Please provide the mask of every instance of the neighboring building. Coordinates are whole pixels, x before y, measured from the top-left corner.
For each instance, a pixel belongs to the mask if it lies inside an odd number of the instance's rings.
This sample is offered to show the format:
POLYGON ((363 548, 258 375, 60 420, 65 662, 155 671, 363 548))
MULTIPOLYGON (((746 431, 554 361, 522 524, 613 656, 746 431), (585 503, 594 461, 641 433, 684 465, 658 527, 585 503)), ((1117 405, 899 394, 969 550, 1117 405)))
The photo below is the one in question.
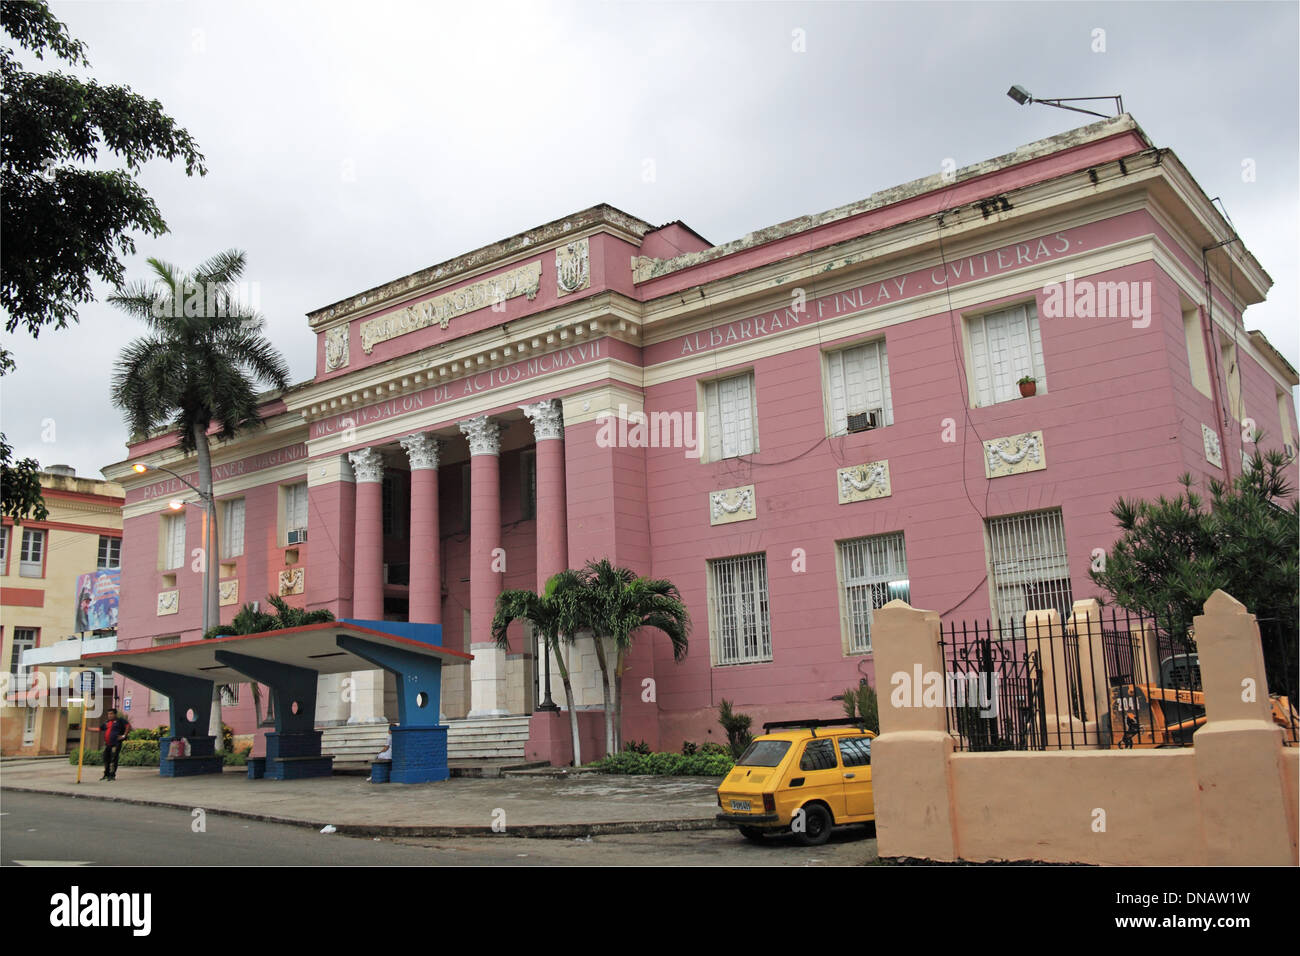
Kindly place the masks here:
MULTIPOLYGON (((624 736, 664 748, 716 738, 719 699, 761 720, 837 714, 835 695, 872 673, 872 611, 896 596, 945 614, 1019 621, 1027 608, 1058 607, 1097 593, 1087 574, 1095 552, 1116 540, 1115 499, 1175 492, 1182 472, 1227 480, 1241 472, 1245 431, 1263 430, 1262 447, 1295 451, 1294 370, 1241 315, 1272 283, 1227 223, 1171 150, 1155 147, 1127 114, 1033 144, 946 176, 936 175, 715 247, 678 221, 658 228, 608 206, 593 207, 310 313, 318 354, 316 377, 265 402, 265 427, 215 449, 223 619, 270 592, 350 618, 441 622, 447 645, 473 652, 473 664, 443 669, 446 718, 499 719, 502 737, 538 702, 534 645, 518 631, 510 654, 493 647, 486 628, 502 588, 534 588, 554 571, 601 557, 679 586, 696 622, 689 656, 677 665, 662 635, 647 633, 633 647, 624 681, 624 736), (1017 381, 1033 376, 1037 394, 1022 399, 1017 381)), ((134 442, 128 459, 104 470, 126 487, 122 640, 130 648, 199 636, 201 580, 186 557, 201 535, 199 510, 168 511, 184 484, 130 471, 140 461, 194 478, 195 458, 178 452, 174 434, 134 442)), ((385 698, 373 674, 357 674, 348 694, 324 680, 316 718, 324 727, 382 719, 385 698)), ((590 640, 568 653, 582 709, 602 703, 590 640)), ((550 752, 555 717, 525 719, 530 754, 550 752)), ((248 694, 225 717, 238 732, 252 729, 248 694)), ((141 701, 150 695, 126 682, 120 692, 141 701)))
POLYGON ((112 649, 103 638, 114 633, 117 609, 116 582, 121 563, 123 488, 110 481, 80 478, 67 466, 54 465, 39 474, 48 517, 16 524, 6 516, 0 529, 0 630, 3 658, 8 679, 0 712, 0 751, 4 754, 63 754, 68 726, 67 691, 83 668, 65 668, 51 662, 76 660, 77 652, 61 653, 54 647, 78 632, 100 650, 112 649))

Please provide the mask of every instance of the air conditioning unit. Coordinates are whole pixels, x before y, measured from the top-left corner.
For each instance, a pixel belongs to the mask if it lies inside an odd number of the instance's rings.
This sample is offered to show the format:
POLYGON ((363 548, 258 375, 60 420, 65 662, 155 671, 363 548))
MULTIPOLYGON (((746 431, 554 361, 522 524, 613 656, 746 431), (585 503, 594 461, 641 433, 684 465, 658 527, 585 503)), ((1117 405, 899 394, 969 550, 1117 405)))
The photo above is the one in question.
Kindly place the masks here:
POLYGON ((287 543, 291 545, 304 543, 307 539, 307 529, 294 529, 287 532, 287 543))
POLYGON ((883 419, 883 414, 880 408, 865 411, 849 413, 847 417, 847 433, 855 433, 869 430, 879 427, 883 419))

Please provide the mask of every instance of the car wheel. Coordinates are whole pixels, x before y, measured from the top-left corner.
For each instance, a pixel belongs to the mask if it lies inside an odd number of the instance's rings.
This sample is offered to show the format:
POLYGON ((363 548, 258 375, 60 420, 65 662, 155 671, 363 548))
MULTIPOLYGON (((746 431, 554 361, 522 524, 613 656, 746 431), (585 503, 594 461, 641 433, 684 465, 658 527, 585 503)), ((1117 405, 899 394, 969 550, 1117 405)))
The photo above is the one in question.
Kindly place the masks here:
POLYGON ((758 843, 764 842, 764 832, 761 828, 746 826, 742 826, 738 828, 741 835, 747 840, 751 842, 758 843))
POLYGON ((807 846, 816 846, 824 844, 828 840, 833 824, 833 820, 828 810, 820 804, 811 804, 803 808, 804 814, 804 830, 796 832, 796 836, 801 844, 807 846))

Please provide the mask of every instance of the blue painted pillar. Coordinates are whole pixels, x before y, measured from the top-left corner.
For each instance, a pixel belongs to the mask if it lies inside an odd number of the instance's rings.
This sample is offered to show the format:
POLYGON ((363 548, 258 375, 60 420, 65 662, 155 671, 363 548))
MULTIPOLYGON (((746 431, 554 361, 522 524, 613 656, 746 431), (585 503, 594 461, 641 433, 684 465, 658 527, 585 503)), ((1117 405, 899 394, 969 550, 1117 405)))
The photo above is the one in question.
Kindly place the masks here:
POLYGON ((296 779, 331 775, 333 757, 321 755, 321 732, 314 728, 318 671, 220 649, 214 652, 218 661, 269 687, 275 704, 275 732, 267 734, 265 777, 269 779, 296 779))
POLYGON ((438 724, 441 683, 441 659, 347 635, 337 635, 336 640, 338 646, 395 675, 398 688, 399 726, 392 728, 393 748, 391 781, 402 783, 432 782, 448 779, 447 750, 447 728, 438 724))
POLYGON ((159 740, 160 754, 160 775, 166 777, 183 776, 222 772, 224 763, 222 757, 216 753, 215 736, 208 734, 214 681, 147 668, 134 664, 114 661, 113 670, 169 698, 170 735, 159 740), (172 742, 183 738, 188 743, 189 757, 172 759, 168 755, 172 742))

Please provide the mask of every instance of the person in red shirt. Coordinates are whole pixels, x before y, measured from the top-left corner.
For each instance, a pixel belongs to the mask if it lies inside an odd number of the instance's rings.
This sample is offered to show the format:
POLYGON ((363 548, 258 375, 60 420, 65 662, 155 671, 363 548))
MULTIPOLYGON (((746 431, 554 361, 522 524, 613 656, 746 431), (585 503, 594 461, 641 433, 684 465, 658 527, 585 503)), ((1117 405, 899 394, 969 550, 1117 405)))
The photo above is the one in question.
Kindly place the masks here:
POLYGON ((116 771, 122 745, 129 728, 128 722, 123 718, 118 716, 115 709, 111 708, 107 711, 105 719, 100 726, 100 731, 104 742, 103 757, 104 772, 100 780, 115 780, 116 771))

